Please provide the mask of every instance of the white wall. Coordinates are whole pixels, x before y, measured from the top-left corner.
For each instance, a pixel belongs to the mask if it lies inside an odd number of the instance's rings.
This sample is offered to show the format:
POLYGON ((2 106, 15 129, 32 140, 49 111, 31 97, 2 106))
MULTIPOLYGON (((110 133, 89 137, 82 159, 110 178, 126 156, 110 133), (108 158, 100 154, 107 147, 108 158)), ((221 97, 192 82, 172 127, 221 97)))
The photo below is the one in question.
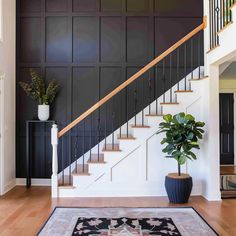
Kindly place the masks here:
POLYGON ((3 40, 0 44, 0 75, 4 74, 3 88, 4 100, 4 107, 1 107, 2 121, 2 128, 3 134, 2 132, 3 153, 1 157, 0 155, 1 160, 0 173, 0 184, 2 183, 0 190, 0 195, 3 194, 15 186, 15 69, 15 31, 16 11, 15 0, 2 0, 3 14, 3 40))

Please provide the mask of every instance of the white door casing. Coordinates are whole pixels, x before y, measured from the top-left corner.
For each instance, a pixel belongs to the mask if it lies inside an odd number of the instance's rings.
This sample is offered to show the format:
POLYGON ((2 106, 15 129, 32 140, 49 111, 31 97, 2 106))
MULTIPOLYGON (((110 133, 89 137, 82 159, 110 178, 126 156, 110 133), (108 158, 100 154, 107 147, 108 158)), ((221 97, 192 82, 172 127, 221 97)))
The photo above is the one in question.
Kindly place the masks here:
POLYGON ((3 142, 4 138, 4 134, 3 130, 4 128, 3 124, 4 120, 4 88, 3 90, 4 84, 4 79, 5 75, 3 74, 1 75, 0 76, 0 194, 1 196, 4 192, 4 156, 4 147, 3 142))

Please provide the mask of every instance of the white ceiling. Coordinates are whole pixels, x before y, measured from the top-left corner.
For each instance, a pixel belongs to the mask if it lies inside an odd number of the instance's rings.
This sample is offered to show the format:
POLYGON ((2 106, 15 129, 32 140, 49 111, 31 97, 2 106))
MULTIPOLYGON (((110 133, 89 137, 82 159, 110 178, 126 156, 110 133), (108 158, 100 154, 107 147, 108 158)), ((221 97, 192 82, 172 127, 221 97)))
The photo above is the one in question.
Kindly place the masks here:
POLYGON ((220 66, 220 71, 222 72, 220 76, 220 79, 236 79, 236 60, 234 61, 230 61, 232 62, 225 63, 220 66))

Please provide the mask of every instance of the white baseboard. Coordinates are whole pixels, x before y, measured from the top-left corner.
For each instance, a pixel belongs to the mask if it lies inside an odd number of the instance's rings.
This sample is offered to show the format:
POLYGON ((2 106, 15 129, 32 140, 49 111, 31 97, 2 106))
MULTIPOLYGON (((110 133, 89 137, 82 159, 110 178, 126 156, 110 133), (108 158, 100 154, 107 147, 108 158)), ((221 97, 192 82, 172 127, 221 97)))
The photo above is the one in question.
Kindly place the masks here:
POLYGON ((16 183, 16 180, 14 179, 8 182, 8 183, 4 185, 4 187, 2 195, 6 194, 8 192, 15 187, 16 183))
MULTIPOLYGON (((31 179, 31 185, 34 186, 51 186, 51 179, 31 179)), ((16 178, 16 185, 19 186, 25 186, 26 184, 26 179, 24 178, 16 178)))

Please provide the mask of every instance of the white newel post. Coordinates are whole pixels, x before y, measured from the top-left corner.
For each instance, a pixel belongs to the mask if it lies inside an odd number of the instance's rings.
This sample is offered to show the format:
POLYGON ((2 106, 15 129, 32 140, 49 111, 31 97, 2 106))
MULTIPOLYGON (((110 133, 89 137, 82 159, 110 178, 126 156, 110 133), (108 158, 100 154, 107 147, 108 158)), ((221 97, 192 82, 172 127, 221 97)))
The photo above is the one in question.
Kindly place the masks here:
POLYGON ((58 139, 58 129, 56 124, 55 123, 52 127, 51 131, 51 135, 52 153, 52 169, 51 186, 51 192, 52 198, 57 198, 58 196, 58 157, 57 153, 58 139))

